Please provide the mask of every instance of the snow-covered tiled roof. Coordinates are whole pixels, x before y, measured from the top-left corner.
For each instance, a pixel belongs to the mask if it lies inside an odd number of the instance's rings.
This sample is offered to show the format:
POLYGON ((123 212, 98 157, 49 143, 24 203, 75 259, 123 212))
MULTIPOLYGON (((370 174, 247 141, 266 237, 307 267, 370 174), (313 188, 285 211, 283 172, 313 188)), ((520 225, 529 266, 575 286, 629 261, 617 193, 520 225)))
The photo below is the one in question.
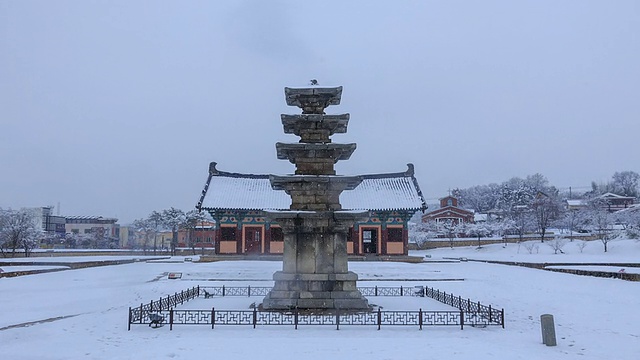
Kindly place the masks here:
POLYGON ((211 177, 205 197, 202 203, 202 208, 223 209, 246 209, 277 210, 288 209, 291 204, 291 197, 283 191, 277 191, 272 189, 268 176, 249 176, 245 177, 235 176, 228 176, 223 173, 211 177))
MULTIPOLYGON (((274 190, 271 186, 268 175, 243 174, 222 172, 215 169, 215 162, 210 165, 210 174, 197 207, 199 209, 227 209, 250 210, 285 210, 290 208, 292 198, 282 190, 274 190)), ((348 210, 418 210, 427 208, 420 189, 413 174, 412 164, 407 172, 401 173, 366 175, 362 175, 363 180, 355 189, 342 192, 340 200, 343 209, 348 210)))
POLYGON ((411 176, 405 176, 401 174, 389 174, 392 176, 386 177, 382 177, 383 175, 368 177, 363 175, 363 180, 354 190, 347 190, 341 193, 340 198, 341 205, 344 209, 361 210, 378 210, 421 209, 424 203, 419 188, 415 184, 411 176))

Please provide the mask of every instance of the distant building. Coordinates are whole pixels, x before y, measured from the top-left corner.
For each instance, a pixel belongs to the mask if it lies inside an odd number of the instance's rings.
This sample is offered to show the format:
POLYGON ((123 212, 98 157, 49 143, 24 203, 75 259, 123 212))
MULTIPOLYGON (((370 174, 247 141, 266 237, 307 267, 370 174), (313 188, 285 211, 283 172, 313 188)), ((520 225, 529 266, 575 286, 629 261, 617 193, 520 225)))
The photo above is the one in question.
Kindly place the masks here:
POLYGON ((191 239, 195 248, 210 248, 214 247, 215 231, 215 222, 211 221, 204 221, 197 225, 192 229, 186 230, 184 229, 179 231, 178 236, 178 247, 192 247, 189 240, 191 239))
POLYGON ((458 207, 458 199, 452 196, 448 196, 440 199, 440 208, 427 213, 422 216, 422 222, 434 221, 437 222, 451 221, 455 224, 464 223, 474 223, 474 212, 458 207))
POLYGON ((105 236, 119 238, 119 233, 120 227, 117 223, 118 219, 114 218, 107 218, 100 216, 65 216, 66 221, 65 228, 66 233, 85 234, 94 234, 99 232, 105 236))
POLYGON ((32 214, 38 228, 42 229, 43 233, 41 239, 39 239, 39 245, 43 247, 52 246, 59 244, 63 241, 65 234, 65 218, 61 216, 57 216, 53 214, 53 209, 52 205, 47 207, 25 208, 21 209, 32 214))
MULTIPOLYGON (((594 198, 593 200, 601 200, 605 208, 610 212, 614 212, 625 209, 630 207, 634 204, 636 199, 634 197, 624 196, 619 195, 609 192, 594 198)), ((566 206, 568 210, 577 210, 585 208, 588 206, 590 200, 586 199, 571 199, 566 201, 566 206)))
POLYGON ((84 235, 83 243, 75 244, 75 246, 98 248, 116 248, 120 247, 120 225, 117 223, 118 219, 114 218, 108 218, 100 216, 65 216, 66 221, 65 228, 67 234, 84 235))

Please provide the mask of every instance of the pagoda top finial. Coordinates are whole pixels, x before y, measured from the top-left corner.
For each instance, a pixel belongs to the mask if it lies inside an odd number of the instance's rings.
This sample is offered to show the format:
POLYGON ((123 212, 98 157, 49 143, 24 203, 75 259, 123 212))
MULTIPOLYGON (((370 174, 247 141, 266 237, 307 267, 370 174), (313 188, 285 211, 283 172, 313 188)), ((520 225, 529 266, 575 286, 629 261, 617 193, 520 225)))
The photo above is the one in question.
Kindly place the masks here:
POLYGON ((292 106, 296 106, 302 109, 304 114, 325 114, 324 109, 331 105, 339 105, 340 103, 342 91, 342 86, 337 87, 331 87, 291 88, 285 87, 285 96, 287 105, 292 106))

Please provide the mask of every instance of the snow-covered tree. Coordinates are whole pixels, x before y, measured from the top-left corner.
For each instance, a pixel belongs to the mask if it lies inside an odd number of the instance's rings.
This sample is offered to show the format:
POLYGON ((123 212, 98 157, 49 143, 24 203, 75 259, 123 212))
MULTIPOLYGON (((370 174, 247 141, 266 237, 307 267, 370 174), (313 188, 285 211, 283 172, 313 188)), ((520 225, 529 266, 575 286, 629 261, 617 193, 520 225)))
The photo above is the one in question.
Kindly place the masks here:
POLYGON ((429 221, 427 222, 409 222, 408 229, 409 241, 416 244, 420 248, 422 248, 426 242, 430 239, 436 238, 438 234, 438 230, 435 221, 429 221))
POLYGON ((492 231, 490 227, 487 223, 473 223, 471 224, 467 224, 466 229, 466 233, 471 236, 477 237, 478 243, 478 248, 482 247, 481 246, 481 238, 486 237, 490 235, 492 231))
POLYGON ((567 241, 565 238, 556 235, 554 238, 547 243, 554 251, 555 254, 559 253, 557 252, 564 253, 562 249, 566 245, 567 241))
POLYGON ((585 194, 588 197, 596 197, 608 192, 614 193, 619 195, 637 197, 639 194, 638 190, 640 181, 640 175, 633 171, 623 171, 614 173, 611 181, 604 183, 600 183, 592 182, 592 190, 585 194))
POLYGON ((37 245, 39 237, 42 236, 42 229, 38 226, 36 218, 32 212, 22 210, 18 211, 4 210, 0 210, 0 249, 5 257, 10 253, 13 258, 16 254, 17 249, 23 249, 26 258, 31 254, 31 252, 37 245))
POLYGON ((633 207, 613 213, 613 216, 615 223, 622 225, 626 233, 627 237, 634 239, 640 238, 640 207, 633 207))
POLYGON ((445 235, 449 240, 451 248, 455 247, 454 246, 454 241, 460 234, 464 234, 466 229, 465 228, 467 224, 449 219, 445 220, 436 222, 437 227, 439 231, 445 235))
POLYGON ((178 242, 178 232, 182 224, 184 224, 185 218, 185 214, 182 210, 171 207, 170 209, 166 209, 162 211, 162 222, 167 228, 171 229, 172 233, 171 246, 171 255, 174 256, 176 255, 176 249, 178 242))
POLYGON ((638 195, 638 187, 640 179, 640 175, 633 171, 623 171, 619 172, 615 172, 612 178, 612 185, 615 193, 619 195, 637 197, 638 195))
POLYGON ((458 200, 461 207, 472 209, 478 213, 483 213, 496 208, 500 194, 500 185, 494 183, 487 185, 481 185, 475 186, 465 189, 455 189, 452 193, 458 200))
POLYGON ((139 244, 142 248, 144 254, 146 254, 149 247, 151 243, 155 238, 157 233, 157 226, 152 219, 148 218, 144 219, 135 219, 132 225, 136 233, 140 234, 139 239, 139 244))

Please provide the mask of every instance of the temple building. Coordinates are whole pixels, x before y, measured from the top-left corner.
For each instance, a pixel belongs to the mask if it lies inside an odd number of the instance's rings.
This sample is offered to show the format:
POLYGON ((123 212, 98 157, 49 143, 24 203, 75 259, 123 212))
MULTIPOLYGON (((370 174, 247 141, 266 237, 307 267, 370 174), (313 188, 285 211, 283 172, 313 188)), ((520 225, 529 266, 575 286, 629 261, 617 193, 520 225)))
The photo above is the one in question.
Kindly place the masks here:
MULTIPOLYGON (((217 225, 213 232, 213 240, 216 254, 283 254, 283 232, 279 224, 265 216, 265 212, 288 210, 293 199, 283 190, 275 190, 271 185, 269 175, 244 174, 219 171, 216 167, 217 163, 211 162, 209 169, 209 174, 197 206, 197 210, 209 212, 217 225)), ((340 203, 344 211, 370 211, 367 221, 358 221, 350 228, 347 238, 347 254, 352 255, 408 255, 408 221, 417 211, 426 209, 426 204, 414 174, 413 164, 409 164, 406 172, 369 175, 360 175, 362 182, 352 190, 345 190, 340 195, 340 203)))

